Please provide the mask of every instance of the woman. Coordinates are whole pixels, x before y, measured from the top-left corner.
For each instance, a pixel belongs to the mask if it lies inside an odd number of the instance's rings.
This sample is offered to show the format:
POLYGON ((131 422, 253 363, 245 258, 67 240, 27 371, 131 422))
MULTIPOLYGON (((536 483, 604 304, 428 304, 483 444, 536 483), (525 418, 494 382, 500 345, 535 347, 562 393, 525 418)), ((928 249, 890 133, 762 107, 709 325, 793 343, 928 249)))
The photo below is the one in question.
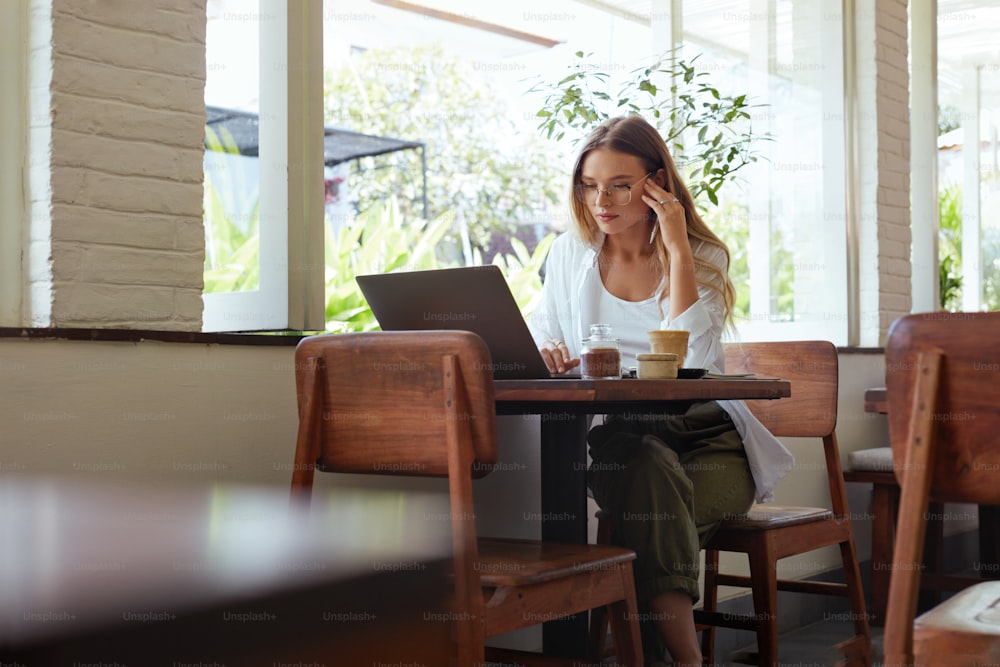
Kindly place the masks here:
MULTIPOLYGON (((649 350, 647 331, 654 329, 681 329, 691 332, 684 366, 724 371, 723 330, 730 321, 735 290, 728 276, 729 253, 724 243, 703 223, 659 133, 641 117, 612 118, 595 129, 582 148, 573 168, 573 228, 555 241, 546 262, 546 279, 541 302, 531 317, 530 328, 550 371, 562 373, 579 365, 581 341, 593 323, 609 323, 620 340, 623 360, 649 350)), ((597 503, 615 517, 613 541, 636 551, 635 573, 647 662, 661 660, 663 642, 675 665, 701 665, 701 655, 691 610, 699 597, 700 550, 725 516, 746 512, 754 500, 765 500, 794 462, 788 451, 737 401, 712 401, 695 404, 685 414, 607 419, 588 434, 592 461, 587 480, 597 503)))

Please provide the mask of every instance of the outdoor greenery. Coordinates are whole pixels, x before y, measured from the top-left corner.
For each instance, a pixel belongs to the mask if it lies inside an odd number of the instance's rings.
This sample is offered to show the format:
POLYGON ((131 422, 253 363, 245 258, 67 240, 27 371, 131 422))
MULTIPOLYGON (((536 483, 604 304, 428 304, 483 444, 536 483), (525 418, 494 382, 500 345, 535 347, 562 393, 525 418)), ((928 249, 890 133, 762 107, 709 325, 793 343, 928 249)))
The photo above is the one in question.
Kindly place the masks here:
MULTIPOLYGON (((962 277, 963 258, 962 229, 962 189, 960 183, 950 183, 939 191, 939 259, 940 305, 942 309, 952 311, 961 310, 964 285, 962 277)), ((982 236, 979 251, 981 266, 981 309, 987 311, 1000 311, 1000 230, 985 224, 981 230, 982 236)), ((982 182, 983 192, 990 193, 996 182, 995 178, 985 177, 982 182)))
MULTIPOLYGON (((429 219, 424 221, 421 155, 415 150, 361 160, 346 184, 359 217, 352 223, 326 235, 327 328, 334 331, 364 331, 378 327, 354 280, 357 274, 450 267, 463 262, 482 264, 493 234, 509 235, 511 252, 485 258, 502 267, 522 312, 529 314, 541 290, 540 270, 555 234, 550 234, 531 250, 513 234, 519 221, 552 219, 551 207, 562 205, 563 175, 555 145, 520 131, 483 76, 437 46, 369 51, 355 57, 341 70, 327 72, 326 123, 363 132, 425 143, 429 219)), ((660 121, 680 166, 688 170, 691 191, 718 205, 718 192, 741 167, 753 160, 746 97, 725 97, 707 83, 693 63, 660 61, 636 72, 619 97, 617 113, 643 112, 660 121), (668 90, 672 100, 669 113, 659 111, 668 90), (660 79, 667 81, 668 88, 656 88, 660 79)), ((206 292, 255 289, 259 280, 256 207, 247 225, 228 220, 210 174, 206 174, 206 220, 209 249, 206 259, 206 292)), ((582 62, 573 74, 554 86, 542 118, 547 138, 563 139, 568 128, 584 132, 609 114, 604 109, 610 98, 595 88, 607 76, 582 62), (593 87, 590 95, 577 94, 593 87)), ((746 273, 746 224, 720 228, 734 252, 734 280, 746 273)), ((210 148, 235 151, 226 139, 208 133, 210 148)), ((747 215, 737 212, 729 218, 746 221, 747 215)))
MULTIPOLYGON (((563 190, 560 165, 540 139, 519 129, 512 113, 485 73, 476 70, 474 64, 434 46, 369 50, 353 57, 343 68, 326 71, 325 122, 364 133, 424 142, 426 154, 428 217, 434 219, 447 210, 457 218, 455 233, 467 228, 469 245, 486 250, 493 233, 512 234, 521 221, 549 219, 549 207, 557 203, 563 190)), ((405 218, 423 217, 421 156, 417 150, 407 150, 361 160, 347 181, 358 213, 391 195, 398 196, 400 211, 405 218)))
POLYGON ((724 95, 710 83, 708 73, 697 68, 698 55, 688 61, 676 57, 676 52, 671 51, 658 58, 650 65, 633 70, 614 96, 607 91, 611 75, 590 61, 591 55, 578 50, 575 55, 580 60, 570 67, 570 73, 556 83, 538 81, 530 92, 545 94, 544 106, 536 113, 540 120, 538 128, 545 136, 559 140, 568 135, 576 144, 598 124, 612 116, 638 114, 653 123, 662 134, 696 202, 703 207, 703 197, 718 206, 720 189, 735 178, 738 171, 758 159, 752 149, 753 142, 764 137, 752 133, 750 110, 752 106, 745 95, 724 95))
MULTIPOLYGON (((327 329, 331 331, 362 331, 377 330, 378 324, 357 286, 354 276, 363 274, 447 268, 457 266, 459 262, 441 256, 441 243, 454 223, 454 214, 446 213, 431 221, 416 220, 405 217, 396 198, 390 197, 388 201, 374 204, 361 214, 353 224, 335 233, 328 231, 326 237, 326 305, 327 329)), ((541 286, 540 269, 555 235, 549 234, 531 253, 517 239, 513 240, 515 255, 499 254, 492 260, 503 272, 522 313, 529 314, 540 294, 541 286)), ((483 264, 482 258, 476 255, 473 264, 483 264)))
MULTIPOLYGON (((354 279, 359 273, 446 268, 463 263, 461 229, 466 229, 464 261, 482 264, 494 232, 507 236, 511 251, 485 258, 501 267, 522 310, 528 315, 541 290, 540 270, 554 235, 547 236, 531 251, 512 234, 521 219, 545 219, 559 189, 559 166, 545 153, 542 140, 518 131, 481 77, 470 72, 469 65, 435 47, 371 51, 357 57, 341 71, 327 73, 327 122, 362 132, 424 142, 426 146, 429 221, 423 219, 420 153, 406 150, 391 155, 395 169, 383 169, 386 156, 362 159, 361 169, 352 169, 347 189, 352 195, 357 219, 326 234, 326 321, 330 331, 366 331, 378 326, 354 279)), ((205 221, 206 241, 205 292, 251 291, 259 286, 258 207, 247 220, 235 221, 228 215, 219 191, 235 185, 222 181, 228 174, 206 173, 205 221)), ((208 149, 238 154, 234 140, 205 128, 208 149)))
MULTIPOLYGON (((391 197, 366 209, 353 223, 334 232, 326 225, 325 251, 326 331, 375 331, 379 326, 354 279, 361 274, 446 268, 460 265, 442 242, 453 228, 455 215, 449 212, 429 221, 404 217, 396 197, 391 197)), ((206 255, 221 257, 217 265, 205 266, 205 293, 255 290, 259 284, 259 246, 255 223, 252 234, 244 233, 238 224, 227 215, 210 180, 206 177, 206 201, 205 218, 211 249, 206 255)), ((510 239, 514 254, 497 254, 492 260, 504 273, 516 302, 525 315, 529 314, 540 296, 541 286, 540 270, 555 235, 550 233, 530 252, 518 239, 510 239)), ((477 251, 473 264, 483 264, 482 256, 477 251)), ((257 206, 252 220, 257 220, 257 206)))
MULTIPOLYGON (((237 224, 226 210, 219 190, 232 191, 235 186, 228 171, 220 173, 206 173, 204 188, 204 221, 206 233, 206 244, 204 278, 204 293, 218 293, 256 290, 259 285, 259 204, 255 204, 244 225, 237 224)), ((235 140, 224 127, 219 135, 206 125, 206 146, 208 150, 237 155, 239 151, 235 140)))
POLYGON ((454 214, 445 214, 429 222, 405 220, 395 197, 386 202, 373 204, 351 224, 334 233, 327 225, 326 242, 326 309, 327 329, 333 331, 368 331, 377 329, 378 325, 355 280, 357 275, 404 270, 418 270, 442 268, 448 264, 438 259, 435 251, 443 237, 447 234, 454 220, 454 214))
MULTIPOLYGON (((750 282, 749 263, 750 212, 745 204, 725 200, 719 207, 705 211, 702 216, 707 225, 714 230, 730 251, 729 277, 737 287, 733 313, 734 322, 738 325, 750 318, 750 296, 748 286, 750 282)), ((773 229, 772 234, 773 241, 770 245, 772 276, 777 288, 771 290, 776 302, 768 306, 767 312, 774 321, 791 321, 794 314, 794 260, 793 253, 782 240, 780 229, 773 229)))
POLYGON ((939 255, 940 307, 945 310, 956 311, 961 309, 962 293, 962 216, 961 189, 959 184, 952 184, 939 191, 939 255))
POLYGON ((962 111, 954 106, 944 106, 938 108, 938 132, 940 136, 950 131, 957 129, 961 127, 962 111))

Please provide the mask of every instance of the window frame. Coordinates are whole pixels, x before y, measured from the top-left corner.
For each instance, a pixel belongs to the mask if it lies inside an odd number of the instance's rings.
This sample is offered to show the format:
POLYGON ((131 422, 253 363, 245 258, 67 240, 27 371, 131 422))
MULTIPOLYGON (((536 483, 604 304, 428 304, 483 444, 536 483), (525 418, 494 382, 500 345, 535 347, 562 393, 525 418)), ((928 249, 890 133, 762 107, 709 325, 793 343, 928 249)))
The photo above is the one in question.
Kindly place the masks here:
POLYGON ((282 0, 257 0, 260 32, 260 90, 259 129, 260 188, 259 243, 260 282, 257 291, 203 294, 203 332, 270 330, 316 331, 325 329, 325 284, 323 194, 324 127, 322 113, 322 0, 309 0, 287 3, 282 0))
MULTIPOLYGON (((821 119, 825 163, 822 207, 815 212, 823 220, 817 233, 792 249, 795 263, 806 267, 816 254, 800 258, 797 253, 803 244, 813 248, 843 248, 843 253, 830 252, 823 255, 825 275, 812 280, 829 282, 830 274, 841 284, 841 289, 826 292, 822 303, 796 305, 796 313, 805 313, 810 319, 776 322, 777 314, 772 312, 771 259, 769 252, 755 252, 748 255, 749 284, 736 289, 749 289, 750 299, 749 319, 736 322, 736 335, 741 341, 827 339, 840 346, 859 344, 849 333, 857 327, 858 316, 850 310, 857 301, 857 281, 851 281, 851 267, 857 265, 856 229, 852 237, 850 225, 858 223, 848 216, 849 181, 855 154, 851 149, 850 123, 856 113, 852 100, 848 98, 849 85, 847 80, 851 13, 845 9, 840 15, 843 31, 823 30, 820 36, 825 70, 821 93, 823 101, 841 101, 841 105, 821 119), (827 58, 826 51, 832 45, 838 49, 827 58)), ((749 18, 751 38, 747 64, 750 72, 748 94, 755 102, 770 104, 770 80, 775 74, 773 48, 775 3, 767 3, 767 12, 751 12, 749 18)), ((771 247, 771 191, 776 181, 768 159, 769 143, 765 142, 758 146, 765 158, 747 169, 746 180, 751 183, 749 198, 750 248, 767 249, 771 247)), ((813 11, 831 15, 825 8, 809 8, 813 11)))

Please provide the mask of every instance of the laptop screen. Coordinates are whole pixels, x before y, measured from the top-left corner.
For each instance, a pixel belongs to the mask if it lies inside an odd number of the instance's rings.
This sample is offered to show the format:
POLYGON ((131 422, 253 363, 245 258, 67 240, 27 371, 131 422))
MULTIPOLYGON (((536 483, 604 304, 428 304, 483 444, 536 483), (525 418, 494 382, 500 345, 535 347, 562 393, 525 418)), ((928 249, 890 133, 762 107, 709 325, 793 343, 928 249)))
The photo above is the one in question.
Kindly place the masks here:
POLYGON ((355 278, 382 329, 387 331, 447 329, 472 331, 482 337, 491 352, 494 379, 521 379, 550 378, 549 373, 499 267, 490 265, 457 268, 364 275, 355 278))

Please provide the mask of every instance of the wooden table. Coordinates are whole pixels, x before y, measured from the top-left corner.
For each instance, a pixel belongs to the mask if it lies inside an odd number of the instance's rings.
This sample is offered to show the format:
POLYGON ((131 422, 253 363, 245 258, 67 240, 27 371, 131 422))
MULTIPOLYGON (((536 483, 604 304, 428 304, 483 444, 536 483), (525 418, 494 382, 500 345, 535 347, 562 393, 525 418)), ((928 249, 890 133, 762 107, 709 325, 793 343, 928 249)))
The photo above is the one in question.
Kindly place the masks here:
MULTIPOLYGON (((574 379, 542 379, 538 380, 498 380, 495 384, 497 415, 541 415, 541 531, 543 540, 586 543, 588 538, 587 485, 587 416, 597 414, 641 414, 683 412, 692 402, 729 399, 776 399, 792 395, 790 383, 779 379, 683 379, 661 380, 630 379, 590 380, 574 379)), ((587 620, 582 614, 571 618, 544 624, 543 639, 546 653, 573 655, 586 646, 587 620)))
POLYGON ((865 412, 887 414, 888 412, 888 404, 887 389, 884 387, 868 388, 864 395, 864 408, 865 412))
POLYGON ((450 546, 447 520, 428 520, 449 515, 447 497, 364 490, 315 493, 311 512, 290 511, 287 491, 216 485, 185 488, 125 486, 104 481, 82 484, 75 479, 6 477, 0 491, 0 663, 30 665, 325 664, 330 665, 449 664, 451 623, 447 605, 450 546))

